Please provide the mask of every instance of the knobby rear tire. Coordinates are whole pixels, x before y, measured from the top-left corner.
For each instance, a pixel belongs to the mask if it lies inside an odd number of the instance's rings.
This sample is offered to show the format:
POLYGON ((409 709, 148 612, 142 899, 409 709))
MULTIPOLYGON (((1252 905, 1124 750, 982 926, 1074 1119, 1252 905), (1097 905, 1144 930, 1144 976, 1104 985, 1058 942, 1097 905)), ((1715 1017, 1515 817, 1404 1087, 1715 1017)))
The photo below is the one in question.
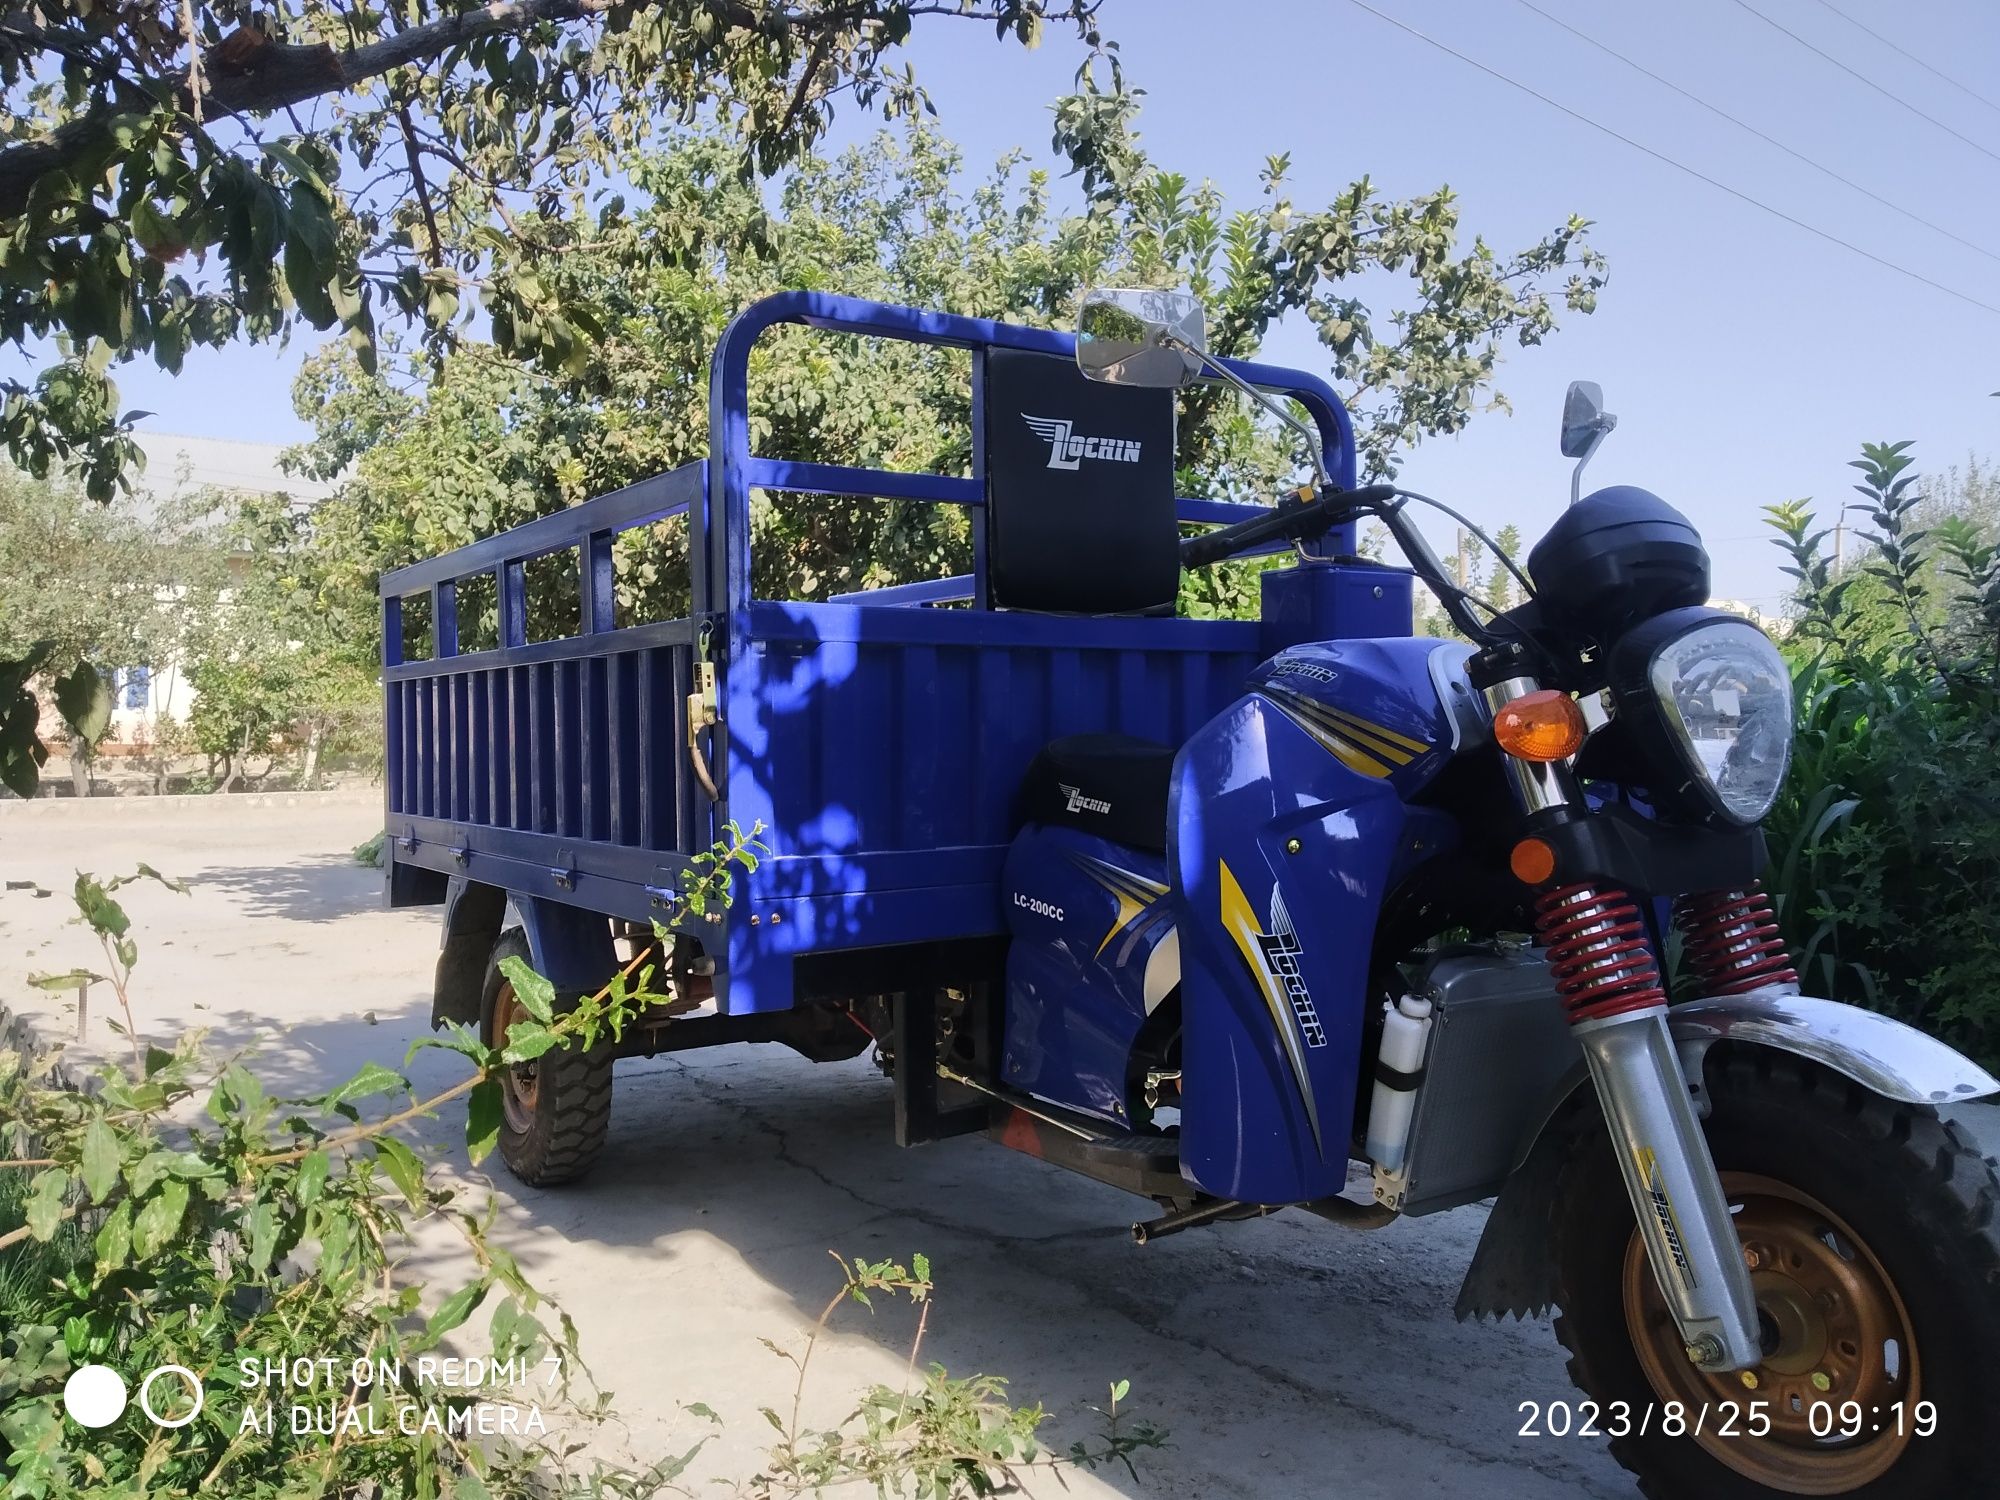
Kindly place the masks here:
MULTIPOLYGON (((526 1186, 551 1187, 578 1179, 590 1169, 606 1142, 611 1114, 614 1060, 607 1043, 585 1051, 572 1047, 553 1049, 536 1061, 536 1100, 522 1130, 503 1113, 498 1152, 511 1173, 526 1186)), ((496 941, 489 960, 482 993, 482 1037, 489 1046, 499 1045, 499 1006, 508 985, 499 965, 509 955, 532 963, 525 934, 511 929, 496 941)))

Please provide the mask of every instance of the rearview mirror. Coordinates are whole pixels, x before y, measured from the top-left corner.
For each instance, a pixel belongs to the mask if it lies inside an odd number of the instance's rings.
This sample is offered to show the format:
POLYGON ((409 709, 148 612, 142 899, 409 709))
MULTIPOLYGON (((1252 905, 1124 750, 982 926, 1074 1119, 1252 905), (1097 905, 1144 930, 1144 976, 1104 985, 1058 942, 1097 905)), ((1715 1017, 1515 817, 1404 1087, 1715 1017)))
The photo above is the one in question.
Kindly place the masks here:
POLYGON ((1185 293, 1165 291, 1098 289, 1086 293, 1079 312, 1076 348, 1077 367, 1090 379, 1110 384, 1175 389, 1186 384, 1202 369, 1198 353, 1206 349, 1204 308, 1196 298, 1185 293))
POLYGON ((1614 421, 1603 411, 1603 391, 1597 382, 1575 381, 1568 388, 1562 418, 1561 451, 1564 457, 1574 459, 1586 457, 1614 421))

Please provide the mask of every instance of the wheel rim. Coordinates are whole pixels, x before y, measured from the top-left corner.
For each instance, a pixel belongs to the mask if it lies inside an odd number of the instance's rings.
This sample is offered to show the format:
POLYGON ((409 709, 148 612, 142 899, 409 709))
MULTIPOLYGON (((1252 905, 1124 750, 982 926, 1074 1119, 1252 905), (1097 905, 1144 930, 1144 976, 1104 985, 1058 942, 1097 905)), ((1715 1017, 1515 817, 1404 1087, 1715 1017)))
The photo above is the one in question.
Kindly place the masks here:
POLYGON ((1877 1479, 1898 1460, 1911 1438, 1910 1428, 1889 1418, 1880 1430, 1842 1439, 1839 1413, 1844 1403, 1858 1403, 1865 1429, 1896 1401, 1912 1405, 1920 1396, 1920 1365, 1908 1312, 1892 1280, 1867 1245, 1845 1222, 1809 1195, 1784 1183, 1747 1173, 1720 1174, 1756 1297, 1766 1357, 1753 1371, 1709 1373, 1694 1366, 1664 1301, 1637 1232, 1627 1246, 1622 1278, 1625 1315, 1641 1367, 1660 1398, 1695 1407, 1733 1407, 1740 1417, 1731 1425, 1726 1412, 1710 1411, 1695 1440, 1726 1466, 1777 1492, 1807 1495, 1843 1494, 1877 1479), (1753 1411, 1770 1419, 1767 1435, 1751 1436, 1753 1411), (1715 1431, 1733 1425, 1732 1436, 1715 1431))
MULTIPOLYGON (((504 1118, 510 1131, 520 1135, 530 1129, 538 1105, 539 1084, 537 1063, 531 1061, 514 1065, 500 1074, 504 1118)), ((516 996, 511 982, 503 982, 496 1001, 499 1042, 504 1047, 516 1022, 533 1020, 531 1014, 516 996)))

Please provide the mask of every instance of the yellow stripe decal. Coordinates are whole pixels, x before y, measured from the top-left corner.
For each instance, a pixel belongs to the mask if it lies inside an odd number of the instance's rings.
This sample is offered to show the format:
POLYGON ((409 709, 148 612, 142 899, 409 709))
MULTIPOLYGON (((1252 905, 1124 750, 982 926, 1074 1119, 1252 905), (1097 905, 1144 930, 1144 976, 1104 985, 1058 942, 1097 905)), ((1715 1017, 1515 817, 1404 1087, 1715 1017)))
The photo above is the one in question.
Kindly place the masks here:
POLYGON ((1340 736, 1332 729, 1304 715, 1293 705, 1280 698, 1274 698, 1277 707, 1294 723, 1351 770, 1376 779, 1385 778, 1391 774, 1391 767, 1353 742, 1340 736))
POLYGON ((1316 1145, 1323 1157, 1325 1152, 1315 1100, 1296 1023, 1288 998, 1267 964, 1256 940, 1263 928, 1226 861, 1220 861, 1220 917, 1240 951, 1267 1004, 1298 1085, 1316 1145))
POLYGON ((1072 859, 1119 903, 1113 926, 1107 931, 1093 957, 1101 957, 1113 940, 1151 909, 1168 887, 1136 873, 1083 854, 1072 854, 1072 859))
POLYGON ((1412 755, 1422 753, 1431 747, 1427 742, 1413 739, 1387 727, 1340 709, 1328 706, 1327 711, 1335 718, 1346 722, 1390 744, 1407 749, 1412 755))

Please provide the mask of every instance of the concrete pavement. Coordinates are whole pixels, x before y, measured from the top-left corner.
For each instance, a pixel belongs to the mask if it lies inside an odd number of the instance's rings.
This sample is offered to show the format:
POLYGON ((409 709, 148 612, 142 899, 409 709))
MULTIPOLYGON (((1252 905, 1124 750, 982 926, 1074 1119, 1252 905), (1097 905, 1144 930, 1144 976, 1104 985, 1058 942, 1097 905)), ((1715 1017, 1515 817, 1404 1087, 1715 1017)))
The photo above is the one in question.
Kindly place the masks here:
MULTIPOLYGON (((1477 1207, 1364 1235, 1294 1213, 1133 1247, 1126 1227, 1147 1205, 971 1138, 903 1152, 891 1145, 889 1087, 866 1060, 817 1067, 778 1047, 738 1047, 621 1065, 610 1147, 589 1181, 557 1192, 519 1189, 494 1162, 503 1240, 579 1324, 585 1356, 627 1420, 621 1445, 649 1461, 688 1444, 703 1426, 677 1409, 706 1401, 728 1424, 689 1477, 749 1475, 770 1432, 756 1409, 790 1402, 791 1371, 758 1342, 796 1343, 839 1282, 827 1255, 929 1255, 939 1288, 924 1352, 956 1373, 1004 1374, 1016 1402, 1044 1402, 1056 1446, 1085 1434, 1111 1380, 1130 1379, 1129 1406, 1171 1429, 1173 1447, 1141 1459, 1139 1478, 1108 1472, 1070 1479, 1069 1495, 1147 1497, 1630 1497, 1636 1490, 1595 1440, 1518 1437, 1520 1403, 1570 1398, 1560 1351, 1545 1325, 1458 1326, 1450 1309, 1485 1212, 1477 1207)), ((302 798, 142 799, 0 806, 0 874, 53 890, 0 894, 0 995, 50 1034, 75 1027, 64 1000, 25 988, 25 973, 90 962, 89 934, 68 923, 67 889, 78 866, 109 876, 144 860, 195 885, 186 898, 146 885, 124 892, 143 951, 135 983, 141 1031, 159 1039, 191 1024, 210 1027, 219 1046, 255 1046, 270 1086, 296 1092, 346 1075, 369 1058, 399 1067, 408 1041, 426 1031, 436 914, 382 910, 377 872, 353 867, 347 851, 380 824, 374 797, 341 793, 302 798)), ((849 1309, 814 1359, 810 1410, 836 1421, 866 1383, 902 1379, 913 1322, 906 1309, 849 1309)), ((456 1114, 421 1132, 444 1162, 465 1170, 456 1114)), ((453 1060, 433 1051, 411 1069, 420 1088, 455 1081, 453 1060)), ((115 1047, 97 996, 88 1047, 115 1047)))

